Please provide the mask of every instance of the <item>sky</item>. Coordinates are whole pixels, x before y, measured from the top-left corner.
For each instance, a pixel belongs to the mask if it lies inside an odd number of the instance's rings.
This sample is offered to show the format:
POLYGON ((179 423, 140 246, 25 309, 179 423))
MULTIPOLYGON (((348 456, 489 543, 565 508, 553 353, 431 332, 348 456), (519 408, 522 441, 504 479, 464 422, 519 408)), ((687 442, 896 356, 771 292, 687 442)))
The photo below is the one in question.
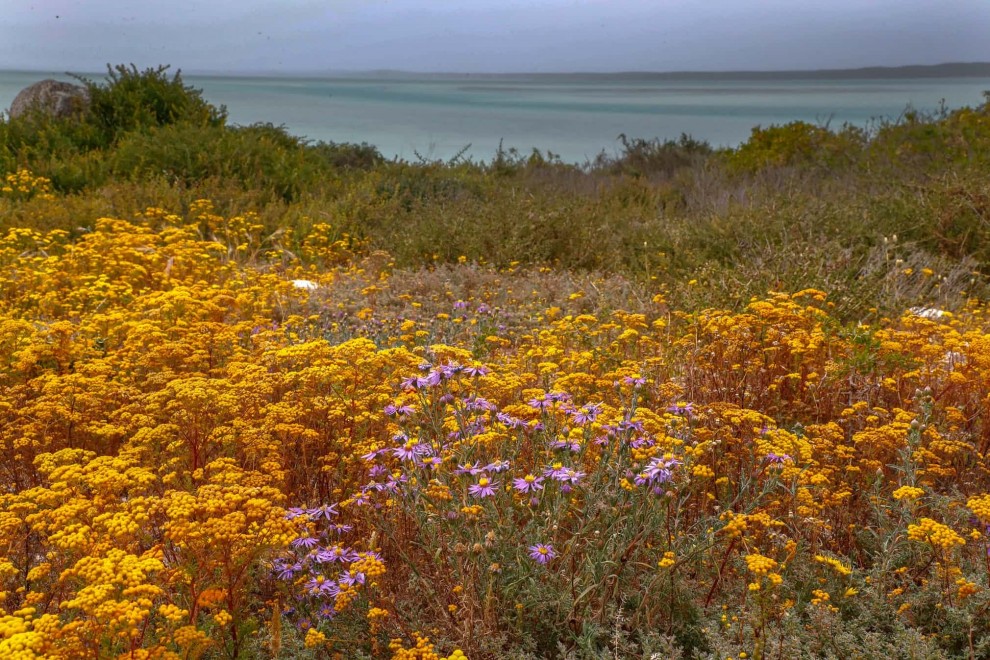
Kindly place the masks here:
POLYGON ((141 68, 166 64, 185 72, 252 73, 264 72, 311 73, 390 69, 423 72, 566 72, 771 70, 843 68, 990 60, 990 2, 983 0, 273 0, 0 0, 0 69, 82 72, 103 72, 107 64, 132 63, 141 68))

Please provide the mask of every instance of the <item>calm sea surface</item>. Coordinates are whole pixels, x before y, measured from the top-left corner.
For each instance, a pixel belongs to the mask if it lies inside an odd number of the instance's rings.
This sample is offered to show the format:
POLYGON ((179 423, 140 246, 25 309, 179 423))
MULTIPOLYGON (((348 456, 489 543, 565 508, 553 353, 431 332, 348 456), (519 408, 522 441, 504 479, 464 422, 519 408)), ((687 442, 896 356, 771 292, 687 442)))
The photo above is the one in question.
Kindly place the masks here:
MULTIPOLYGON (((960 78, 875 80, 677 81, 590 77, 465 76, 453 77, 346 77, 321 79, 182 76, 187 83, 201 89, 209 102, 226 105, 232 123, 270 122, 284 125, 291 133, 315 140, 373 143, 386 157, 448 159, 466 147, 465 156, 489 161, 500 144, 528 153, 533 147, 558 154, 565 161, 583 163, 603 150, 614 154, 618 149, 617 136, 675 138, 683 132, 716 145, 734 145, 746 139, 753 126, 801 120, 837 126, 845 122, 864 126, 875 117, 897 118, 909 104, 919 110, 934 110, 943 99, 949 108, 981 104, 983 90, 990 90, 990 78, 960 78)), ((67 79, 64 75, 0 71, 0 108, 6 109, 21 88, 44 77, 67 79)))

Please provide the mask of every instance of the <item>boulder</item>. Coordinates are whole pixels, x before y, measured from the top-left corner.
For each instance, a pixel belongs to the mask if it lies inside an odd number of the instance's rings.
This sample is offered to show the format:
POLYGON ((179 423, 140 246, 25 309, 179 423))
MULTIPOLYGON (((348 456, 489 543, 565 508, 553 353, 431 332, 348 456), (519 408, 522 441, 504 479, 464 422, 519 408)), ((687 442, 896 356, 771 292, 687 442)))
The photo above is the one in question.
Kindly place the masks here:
POLYGON ((46 79, 28 86, 17 95, 11 104, 9 114, 10 118, 14 118, 24 115, 33 110, 37 110, 54 117, 68 117, 84 109, 89 104, 89 97, 88 90, 83 86, 51 79, 46 79))

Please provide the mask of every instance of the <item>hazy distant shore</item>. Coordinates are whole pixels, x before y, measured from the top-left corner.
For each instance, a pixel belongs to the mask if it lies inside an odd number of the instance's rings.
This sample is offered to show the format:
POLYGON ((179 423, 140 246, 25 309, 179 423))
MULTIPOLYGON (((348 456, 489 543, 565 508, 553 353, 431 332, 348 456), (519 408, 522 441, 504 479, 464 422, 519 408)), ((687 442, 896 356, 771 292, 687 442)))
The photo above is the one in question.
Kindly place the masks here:
MULTIPOLYGON (((340 70, 304 71, 257 70, 251 71, 234 71, 199 69, 182 69, 184 74, 196 76, 244 77, 317 79, 354 78, 370 78, 458 79, 462 78, 543 80, 560 79, 642 81, 748 81, 827 80, 885 80, 931 78, 977 78, 990 77, 990 62, 967 62, 930 65, 880 66, 840 69, 786 70, 670 71, 559 72, 421 72, 396 69, 359 71, 340 70)), ((7 69, 13 73, 60 74, 53 70, 31 70, 7 69)), ((74 72, 84 76, 102 76, 106 71, 74 72)))

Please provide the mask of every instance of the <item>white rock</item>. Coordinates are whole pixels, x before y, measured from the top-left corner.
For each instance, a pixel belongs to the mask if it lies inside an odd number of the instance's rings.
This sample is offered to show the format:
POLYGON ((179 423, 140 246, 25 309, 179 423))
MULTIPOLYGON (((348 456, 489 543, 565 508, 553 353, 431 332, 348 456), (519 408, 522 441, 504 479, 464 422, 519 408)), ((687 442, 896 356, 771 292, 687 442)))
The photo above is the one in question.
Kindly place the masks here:
POLYGON ((314 290, 319 288, 319 285, 315 282, 309 280, 303 279, 296 279, 292 281, 293 286, 298 289, 314 290))
POLYGON ((927 319, 938 319, 943 317, 947 312, 936 308, 918 307, 913 307, 908 310, 915 315, 927 319))

